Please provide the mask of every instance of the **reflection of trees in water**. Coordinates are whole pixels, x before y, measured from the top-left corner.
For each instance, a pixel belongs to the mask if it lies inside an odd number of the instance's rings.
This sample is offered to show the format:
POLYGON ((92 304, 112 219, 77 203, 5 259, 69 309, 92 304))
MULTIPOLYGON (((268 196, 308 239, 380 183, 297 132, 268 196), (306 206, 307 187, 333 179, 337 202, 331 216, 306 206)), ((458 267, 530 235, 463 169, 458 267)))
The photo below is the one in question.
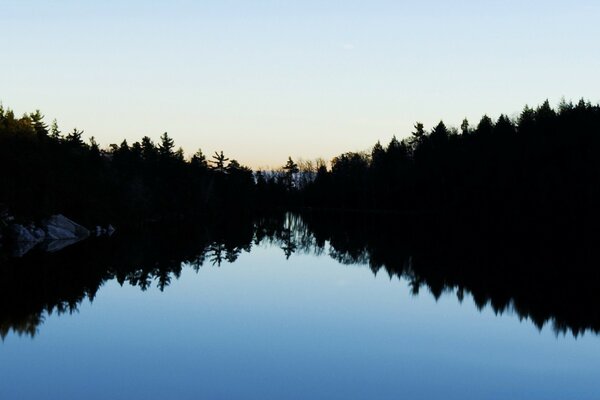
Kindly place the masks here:
POLYGON ((12 331, 16 333, 20 336, 25 335, 33 337, 37 332, 39 326, 44 322, 44 318, 41 312, 39 313, 31 314, 23 316, 19 319, 12 319, 0 320, 0 337, 4 338, 12 331))
POLYGON ((213 266, 218 266, 219 268, 224 261, 231 263, 236 261, 243 250, 249 251, 249 248, 247 247, 236 246, 230 247, 223 243, 218 243, 214 242, 206 250, 206 255, 210 260, 213 266))
POLYGON ((300 214, 290 213, 286 213, 275 217, 263 218, 256 223, 256 230, 254 243, 258 245, 263 244, 278 247, 282 249, 287 260, 293 254, 309 254, 318 256, 322 255, 326 244, 318 241, 305 223, 300 214))
POLYGON ((348 264, 368 264, 375 274, 382 269, 389 275, 405 279, 415 295, 424 287, 438 300, 444 293, 454 293, 460 302, 469 294, 479 310, 489 306, 496 314, 515 313, 522 319, 530 319, 539 329, 550 324, 556 333, 570 332, 576 336, 587 331, 600 332, 600 276, 597 271, 600 264, 600 252, 595 244, 595 236, 583 230, 576 235, 573 229, 562 231, 551 225, 518 223, 512 227, 508 222, 501 226, 483 226, 478 222, 452 218, 415 223, 408 218, 363 214, 361 216, 315 214, 304 219, 316 237, 330 242, 334 258, 348 264))
POLYGON ((212 264, 220 267, 225 258, 223 253, 226 253, 225 244, 214 243, 210 245, 208 250, 210 254, 210 260, 212 264))
POLYGON ((252 220, 243 217, 235 222, 206 222, 190 227, 161 227, 151 234, 144 234, 86 241, 54 254, 35 253, 21 259, 6 259, 0 266, 0 335, 6 336, 11 330, 19 334, 34 335, 45 314, 73 312, 86 297, 91 301, 103 283, 115 279, 121 285, 127 284, 138 287, 144 291, 155 285, 162 291, 175 279, 179 278, 184 267, 189 266, 197 272, 209 259, 214 266, 224 262, 234 262, 243 251, 250 251, 253 235, 252 220))
POLYGON ((282 214, 250 219, 204 223, 189 228, 159 229, 156 234, 85 242, 55 254, 36 254, 22 259, 8 260, 0 268, 0 334, 3 338, 11 331, 19 334, 34 335, 46 314, 73 312, 84 299, 93 300, 98 289, 104 282, 115 279, 122 285, 126 283, 146 290, 155 284, 162 291, 175 279, 179 278, 185 266, 197 271, 205 265, 214 266, 235 262, 243 252, 250 252, 252 246, 275 246, 281 248, 286 259, 294 254, 327 255, 345 265, 368 265, 375 275, 383 270, 390 276, 406 280, 412 293, 417 294, 425 288, 437 299, 451 292, 460 302, 469 295, 479 310, 489 306, 497 315, 512 311, 522 319, 529 319, 539 328, 551 324, 557 333, 571 332, 576 336, 586 331, 600 332, 600 314, 596 306, 600 303, 600 279, 594 269, 600 259, 587 245, 577 248, 567 242, 562 247, 517 237, 511 242, 504 237, 505 232, 480 234, 459 224, 439 223, 416 224, 388 216, 331 214, 282 214))

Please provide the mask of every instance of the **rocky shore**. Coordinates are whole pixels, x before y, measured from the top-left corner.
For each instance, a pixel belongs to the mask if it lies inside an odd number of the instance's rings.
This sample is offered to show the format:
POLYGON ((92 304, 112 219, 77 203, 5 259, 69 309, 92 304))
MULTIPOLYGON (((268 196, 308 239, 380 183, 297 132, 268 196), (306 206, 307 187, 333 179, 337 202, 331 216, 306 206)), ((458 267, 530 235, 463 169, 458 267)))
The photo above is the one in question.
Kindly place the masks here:
POLYGON ((112 235, 116 229, 111 225, 104 227, 98 226, 91 232, 86 228, 61 214, 53 215, 43 220, 39 223, 17 223, 15 217, 6 210, 0 211, 0 243, 7 243, 12 256, 21 257, 33 249, 36 248, 46 252, 54 252, 92 236, 112 235))

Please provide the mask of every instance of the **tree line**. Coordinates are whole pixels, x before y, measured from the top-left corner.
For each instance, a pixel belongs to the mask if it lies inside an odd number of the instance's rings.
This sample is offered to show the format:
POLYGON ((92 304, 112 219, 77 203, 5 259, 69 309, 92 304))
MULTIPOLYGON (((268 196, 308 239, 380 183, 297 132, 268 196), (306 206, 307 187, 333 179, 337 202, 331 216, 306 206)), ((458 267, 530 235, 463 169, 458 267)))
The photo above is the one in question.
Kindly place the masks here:
POLYGON ((208 158, 200 150, 186 161, 182 148, 176 149, 173 139, 165 132, 156 143, 147 136, 131 144, 124 140, 119 144, 113 144, 102 150, 92 136, 87 144, 82 138, 83 131, 76 129, 64 135, 55 121, 48 127, 39 111, 17 118, 12 111, 0 107, 0 204, 22 218, 36 219, 55 213, 64 213, 84 223, 117 221, 121 224, 152 220, 178 219, 204 213, 248 209, 256 206, 256 187, 253 171, 219 152, 208 158))
POLYGON ((496 121, 484 115, 473 128, 465 118, 459 129, 447 127, 443 121, 427 131, 421 123, 415 124, 411 137, 401 140, 393 138, 385 147, 378 142, 369 152, 352 152, 341 154, 332 160, 330 169, 320 167, 316 172, 315 179, 298 191, 299 200, 303 205, 320 208, 394 210, 410 213, 458 213, 464 215, 484 215, 501 220, 508 217, 531 218, 552 216, 568 220, 578 217, 596 215, 600 199, 600 107, 582 100, 575 104, 563 102, 555 110, 546 101, 537 108, 525 107, 516 119, 501 114, 496 121))
POLYGON ((17 118, 11 110, 0 107, 0 202, 16 214, 36 219, 58 211, 83 221, 139 221, 183 218, 208 212, 254 211, 258 209, 301 207, 392 211, 410 214, 451 213, 499 220, 552 218, 569 221, 596 216, 600 195, 600 106, 581 100, 575 104, 563 101, 555 110, 547 101, 535 108, 525 107, 518 117, 510 118, 504 114, 494 121, 485 115, 474 127, 465 119, 459 128, 447 127, 442 121, 429 131, 419 122, 409 137, 399 140, 395 137, 385 146, 377 142, 370 151, 344 153, 327 162, 302 162, 289 159, 279 170, 254 171, 219 152, 208 158, 200 150, 188 160, 166 132, 156 144, 149 136, 130 144, 126 140, 102 150, 92 136, 86 144, 77 128, 63 135, 55 120, 49 127, 39 111, 17 118))

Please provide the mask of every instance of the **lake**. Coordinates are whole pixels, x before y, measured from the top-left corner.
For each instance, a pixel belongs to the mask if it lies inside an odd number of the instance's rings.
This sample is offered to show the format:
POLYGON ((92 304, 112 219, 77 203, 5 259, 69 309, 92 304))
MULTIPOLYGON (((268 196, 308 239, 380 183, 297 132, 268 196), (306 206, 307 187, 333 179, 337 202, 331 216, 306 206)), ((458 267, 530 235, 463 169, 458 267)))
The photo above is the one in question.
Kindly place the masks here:
POLYGON ((600 351, 597 273, 590 271, 594 256, 571 257, 572 269, 565 268, 564 252, 539 255, 539 248, 529 252, 503 242, 499 251, 476 242, 450 252, 443 242, 456 243, 456 238, 434 241, 388 218, 282 214, 274 217, 206 223, 187 229, 176 227, 142 237, 125 233, 109 238, 90 239, 53 254, 34 252, 18 259, 4 258, 1 267, 0 324, 0 399, 305 399, 312 398, 335 399, 548 399, 553 398, 596 399, 600 397, 600 351))

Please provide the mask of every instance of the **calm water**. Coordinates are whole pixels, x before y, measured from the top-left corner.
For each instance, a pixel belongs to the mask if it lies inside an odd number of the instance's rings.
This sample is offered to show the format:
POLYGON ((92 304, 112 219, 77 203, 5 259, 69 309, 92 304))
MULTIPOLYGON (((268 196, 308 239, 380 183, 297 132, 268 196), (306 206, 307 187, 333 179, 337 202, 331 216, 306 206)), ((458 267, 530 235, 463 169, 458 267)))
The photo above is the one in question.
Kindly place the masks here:
MULTIPOLYGON (((490 304, 480 307, 468 290, 457 296, 458 288, 447 284, 440 295, 429 282, 415 295, 415 271, 393 274, 384 268, 373 274, 373 254, 351 248, 342 251, 333 236, 322 240, 299 221, 286 220, 273 230, 254 227, 243 234, 247 239, 225 239, 203 234, 199 253, 157 254, 160 263, 145 269, 130 266, 145 262, 146 253, 126 262, 129 270, 107 257, 105 271, 93 264, 94 278, 80 277, 82 296, 68 307, 60 306, 60 296, 71 300, 76 287, 46 288, 47 298, 39 298, 40 317, 29 334, 10 307, 32 311, 38 303, 3 306, 5 339, 0 344, 0 399, 139 399, 168 398, 187 399, 284 398, 365 399, 369 398, 454 399, 596 399, 600 397, 600 339, 591 326, 575 337, 570 329, 560 330, 549 319, 541 330, 525 314, 507 306, 501 313, 490 304)), ((11 276, 23 287, 15 290, 14 301, 32 285, 38 293, 40 284, 28 282, 16 272, 11 276)), ((90 250, 74 248, 59 257, 71 257, 90 250)), ((63 268, 88 268, 85 257, 80 255, 76 266, 63 268)), ((36 261, 50 256, 32 255, 36 261)), ((112 256, 119 252, 110 246, 112 256)))

